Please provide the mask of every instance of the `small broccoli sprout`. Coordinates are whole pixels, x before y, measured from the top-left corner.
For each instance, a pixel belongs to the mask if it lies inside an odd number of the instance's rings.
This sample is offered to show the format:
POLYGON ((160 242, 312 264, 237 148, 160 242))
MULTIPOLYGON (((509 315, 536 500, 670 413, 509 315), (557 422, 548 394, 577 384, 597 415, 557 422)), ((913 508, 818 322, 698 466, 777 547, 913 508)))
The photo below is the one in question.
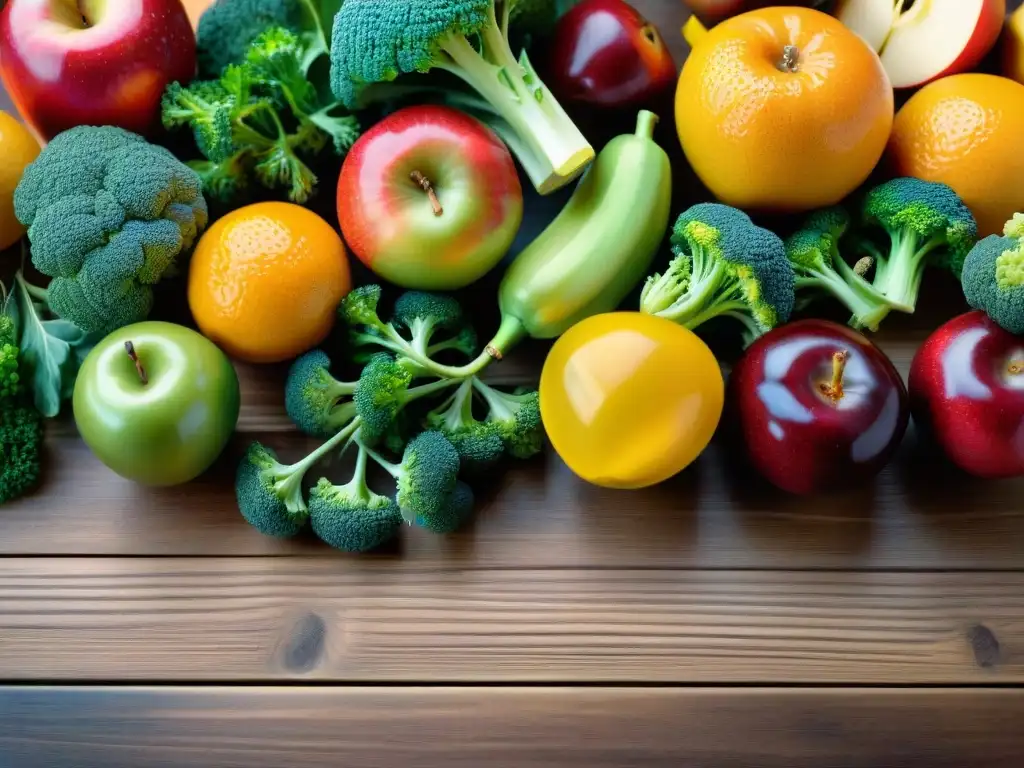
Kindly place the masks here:
POLYGON ((279 462, 273 450, 257 442, 251 444, 239 466, 236 476, 236 496, 241 514, 252 526, 265 535, 279 537, 291 537, 300 532, 308 522, 309 512, 302 488, 304 477, 312 467, 344 442, 351 439, 358 429, 359 423, 357 418, 347 427, 332 437, 303 459, 288 466, 279 462))
POLYGON ((441 512, 455 488, 460 468, 459 456, 453 445, 442 435, 435 431, 424 431, 409 442, 405 449, 401 463, 397 464, 390 462, 360 442, 361 447, 396 480, 397 486, 396 500, 406 521, 413 524, 421 517, 428 518, 441 512))
POLYGON ((506 446, 506 452, 514 458, 527 459, 542 451, 544 432, 540 414, 539 395, 536 390, 519 391, 511 394, 497 390, 478 379, 473 379, 473 386, 482 397, 490 409, 485 422, 493 425, 506 446))
POLYGON ((474 377, 463 381, 450 397, 434 410, 427 414, 426 421, 428 428, 438 431, 448 439, 459 453, 462 470, 470 474, 484 472, 497 464, 506 452, 505 442, 494 422, 477 420, 473 413, 474 377))
POLYGON ((323 477, 310 492, 309 511, 311 526, 315 534, 328 545, 345 552, 361 553, 375 549, 395 537, 403 523, 403 517, 396 502, 389 497, 375 493, 367 484, 366 476, 368 455, 365 449, 359 448, 353 478, 344 485, 338 486, 323 477))
POLYGON ((983 311, 999 326, 1016 335, 1024 334, 1024 216, 1017 214, 1004 227, 1004 236, 992 235, 980 240, 968 254, 964 262, 961 279, 965 296, 970 306, 983 311))
POLYGON ((452 297, 442 294, 419 291, 410 291, 401 295, 395 303, 393 315, 393 323, 397 328, 406 328, 411 336, 410 341, 415 349, 425 354, 436 332, 443 331, 458 332, 463 322, 462 308, 458 301, 452 297))
POLYGON ((437 534, 448 534, 457 531, 471 518, 475 504, 475 496, 470 486, 460 480, 448 496, 440 509, 433 513, 420 515, 417 519, 417 525, 437 534))
POLYGON ((285 405, 288 416, 299 429, 307 434, 318 437, 328 437, 347 425, 356 416, 356 406, 349 398, 356 392, 357 382, 340 382, 329 373, 331 362, 327 354, 321 350, 313 350, 302 355, 291 365, 285 384, 285 405))
POLYGON ((450 379, 442 379, 416 387, 410 388, 413 377, 394 357, 385 353, 377 353, 364 368, 355 390, 354 405, 362 423, 360 437, 366 444, 375 445, 392 430, 399 415, 406 406, 419 399, 446 390, 458 382, 450 379))
POLYGON ((889 181, 871 190, 865 200, 863 215, 865 225, 882 230, 887 236, 888 244, 881 247, 867 240, 861 242, 861 248, 875 261, 873 287, 898 310, 908 314, 915 311, 922 279, 927 266, 933 265, 944 268, 960 276, 966 256, 977 241, 977 226, 972 213, 952 188, 945 184, 906 177, 889 181))
POLYGON ((640 311, 669 319, 693 330, 714 317, 730 317, 742 323, 747 343, 788 319, 793 309, 795 277, 783 243, 775 234, 754 224, 746 214, 732 207, 716 203, 700 203, 680 215, 673 229, 671 240, 674 257, 665 274, 655 274, 648 278, 641 295, 640 311))
POLYGON ((795 287, 800 298, 830 295, 842 303, 853 313, 850 323, 853 327, 875 330, 892 309, 892 304, 853 268, 845 260, 840 251, 840 240, 849 227, 850 219, 845 209, 837 206, 820 210, 810 215, 802 227, 785 241, 786 252, 796 275, 795 287))

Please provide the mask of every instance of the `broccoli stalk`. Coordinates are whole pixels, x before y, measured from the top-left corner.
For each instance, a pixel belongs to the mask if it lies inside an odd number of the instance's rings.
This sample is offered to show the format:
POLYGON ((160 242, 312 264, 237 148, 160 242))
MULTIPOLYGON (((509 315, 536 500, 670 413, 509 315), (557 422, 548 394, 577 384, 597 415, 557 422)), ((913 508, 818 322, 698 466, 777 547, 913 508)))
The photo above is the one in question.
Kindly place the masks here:
POLYGON ((786 252, 796 275, 795 288, 800 293, 829 294, 847 307, 852 314, 850 325, 856 328, 866 328, 874 331, 893 308, 892 304, 862 276, 863 262, 852 268, 840 254, 839 242, 849 225, 849 216, 843 208, 835 207, 816 212, 809 217, 802 228, 785 241, 786 252))
POLYGON ((352 480, 344 485, 335 485, 323 477, 311 491, 308 505, 311 525, 315 534, 328 545, 345 552, 365 552, 376 548, 393 538, 403 525, 403 518, 396 502, 389 497, 376 493, 368 486, 366 478, 368 455, 365 449, 359 448, 352 480))
POLYGON ((331 48, 331 86, 334 93, 349 109, 359 107, 365 86, 391 81, 402 74, 443 70, 465 81, 482 99, 475 111, 489 113, 491 126, 506 140, 540 193, 545 194, 560 188, 579 175, 594 157, 595 151, 539 77, 524 50, 517 59, 508 40, 509 22, 520 0, 347 0, 335 18, 331 48), (365 40, 373 40, 376 44, 368 50, 365 40))
POLYGON ((744 326, 744 340, 748 343, 788 318, 793 308, 795 277, 781 240, 771 232, 757 226, 743 213, 735 208, 715 203, 701 203, 682 213, 675 225, 671 240, 674 256, 664 274, 655 274, 648 278, 640 297, 641 311, 671 320, 693 330, 715 317, 732 317, 744 326))
POLYGON ((474 388, 484 399, 489 409, 486 423, 493 425, 506 446, 508 453, 514 457, 524 459, 534 456, 541 451, 543 429, 540 416, 539 395, 536 390, 509 394, 495 389, 479 379, 474 377, 472 381, 474 388))
POLYGON ((926 267, 932 264, 946 268, 959 277, 967 254, 977 241, 977 226, 973 215, 954 190, 945 184, 907 177, 894 179, 871 190, 865 200, 863 215, 865 224, 883 230, 888 236, 888 248, 880 247, 865 239, 859 246, 874 260, 874 288, 898 310, 907 313, 915 312, 921 283, 926 267))

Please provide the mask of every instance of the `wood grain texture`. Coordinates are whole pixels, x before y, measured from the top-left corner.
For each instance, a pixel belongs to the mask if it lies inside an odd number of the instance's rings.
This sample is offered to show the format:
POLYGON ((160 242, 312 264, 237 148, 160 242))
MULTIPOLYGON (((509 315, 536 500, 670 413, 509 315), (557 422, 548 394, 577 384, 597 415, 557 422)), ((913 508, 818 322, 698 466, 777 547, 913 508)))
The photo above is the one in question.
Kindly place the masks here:
POLYGON ((16 559, 0 558, 0 679, 187 680, 221 681, 306 678, 341 681, 451 682, 462 681, 732 683, 1024 683, 1024 573, 809 573, 748 571, 421 569, 413 564, 362 559, 196 558, 16 559))
POLYGON ((479 768, 485 764, 511 768, 751 768, 1019 768, 1024 739, 1019 723, 1024 713, 1024 692, 1003 690, 843 690, 716 690, 514 688, 412 689, 386 689, 150 689, 0 689, 0 763, 11 768, 283 768, 397 768, 479 768))

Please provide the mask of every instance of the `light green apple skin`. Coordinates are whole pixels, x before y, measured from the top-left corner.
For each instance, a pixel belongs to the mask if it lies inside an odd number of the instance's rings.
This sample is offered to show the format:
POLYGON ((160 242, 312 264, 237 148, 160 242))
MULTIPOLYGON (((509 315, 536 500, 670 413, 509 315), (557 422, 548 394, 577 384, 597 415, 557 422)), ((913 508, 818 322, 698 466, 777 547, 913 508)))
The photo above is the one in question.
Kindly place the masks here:
POLYGON ((236 427, 240 409, 239 381, 230 360, 214 343, 190 328, 166 322, 148 321, 127 326, 110 333, 89 354, 80 369, 73 395, 73 412, 80 435, 96 456, 109 468, 122 477, 150 486, 171 486, 189 482, 207 470, 221 454, 236 427), (131 340, 149 381, 144 385, 124 345, 131 340))

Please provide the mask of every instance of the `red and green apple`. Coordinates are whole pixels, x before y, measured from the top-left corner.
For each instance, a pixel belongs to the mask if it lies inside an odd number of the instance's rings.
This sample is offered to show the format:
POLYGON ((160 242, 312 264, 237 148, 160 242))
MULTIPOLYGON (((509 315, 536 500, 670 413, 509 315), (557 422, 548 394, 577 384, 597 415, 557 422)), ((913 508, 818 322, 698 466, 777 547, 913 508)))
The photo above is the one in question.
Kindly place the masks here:
POLYGON ((455 290, 471 284, 493 269, 509 250, 522 222, 524 196, 515 165, 507 148, 490 128, 468 115, 446 106, 414 106, 396 111, 362 135, 347 155, 339 178, 337 204, 339 220, 345 239, 358 258, 378 276, 402 288, 424 290, 455 290))
POLYGON ((179 0, 9 0, 0 12, 0 72, 5 88, 23 118, 47 141, 62 131, 80 125, 113 125, 144 135, 153 133, 159 126, 161 96, 169 82, 187 82, 196 75, 195 38, 187 13, 179 0))

